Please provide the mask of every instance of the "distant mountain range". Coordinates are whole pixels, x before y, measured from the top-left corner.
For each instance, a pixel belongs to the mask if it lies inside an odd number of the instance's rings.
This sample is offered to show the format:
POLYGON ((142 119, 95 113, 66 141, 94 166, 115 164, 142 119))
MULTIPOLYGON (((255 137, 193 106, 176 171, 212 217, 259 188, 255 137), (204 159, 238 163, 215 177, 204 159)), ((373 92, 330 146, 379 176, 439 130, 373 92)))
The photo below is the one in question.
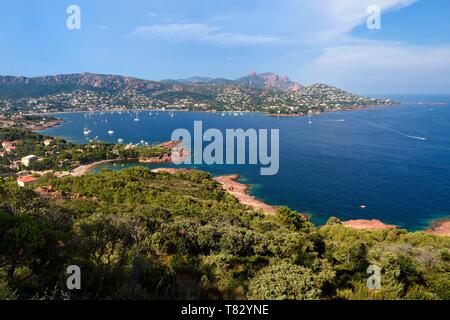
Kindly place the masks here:
POLYGON ((79 74, 72 74, 56 75, 30 78, 26 77, 6 76, 0 76, 0 98, 15 98, 39 96, 46 94, 52 94, 74 90, 105 90, 110 91, 131 89, 135 90, 150 91, 161 89, 161 83, 153 81, 137 79, 137 78, 115 75, 108 75, 85 73, 79 74))
POLYGON ((259 74, 253 71, 247 75, 236 80, 230 80, 222 78, 215 78, 195 76, 187 79, 169 80, 163 80, 163 82, 168 83, 198 84, 234 85, 239 85, 251 88, 266 90, 295 91, 300 90, 302 86, 299 83, 291 81, 287 76, 282 76, 272 73, 263 73, 259 74))
POLYGON ((187 79, 154 81, 139 79, 138 78, 116 75, 108 75, 87 73, 56 75, 30 78, 26 77, 8 76, 0 76, 0 98, 14 98, 38 96, 45 94, 52 94, 74 90, 104 90, 108 91, 127 90, 136 90, 149 93, 160 90, 168 90, 177 89, 176 85, 181 86, 177 90, 192 90, 197 93, 202 86, 209 90, 220 91, 229 86, 241 86, 253 89, 263 90, 284 91, 297 91, 301 89, 301 85, 292 81, 286 76, 280 76, 273 73, 265 73, 259 74, 252 72, 246 76, 235 80, 231 80, 220 78, 212 78, 195 76, 187 79))
POLYGON ((154 81, 125 76, 85 73, 35 77, 0 76, 0 112, 48 112, 94 110, 109 110, 137 108, 152 109, 161 108, 177 110, 220 111, 253 111, 276 114, 298 114, 303 115, 308 113, 347 109, 371 105, 391 104, 390 100, 365 98, 325 84, 317 84, 309 86, 303 86, 291 80, 286 76, 282 76, 272 73, 262 73, 250 72, 249 74, 236 80, 202 77, 197 76, 186 79, 154 81))

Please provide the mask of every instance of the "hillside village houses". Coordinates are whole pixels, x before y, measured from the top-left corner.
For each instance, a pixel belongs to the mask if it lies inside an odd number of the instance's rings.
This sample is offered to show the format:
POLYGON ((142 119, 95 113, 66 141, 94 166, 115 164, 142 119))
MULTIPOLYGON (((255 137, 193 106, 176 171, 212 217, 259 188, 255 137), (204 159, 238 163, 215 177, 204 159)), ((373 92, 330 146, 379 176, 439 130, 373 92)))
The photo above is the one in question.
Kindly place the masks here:
POLYGON ((14 151, 16 148, 15 146, 15 142, 7 141, 3 141, 2 143, 2 147, 6 153, 10 153, 14 151))

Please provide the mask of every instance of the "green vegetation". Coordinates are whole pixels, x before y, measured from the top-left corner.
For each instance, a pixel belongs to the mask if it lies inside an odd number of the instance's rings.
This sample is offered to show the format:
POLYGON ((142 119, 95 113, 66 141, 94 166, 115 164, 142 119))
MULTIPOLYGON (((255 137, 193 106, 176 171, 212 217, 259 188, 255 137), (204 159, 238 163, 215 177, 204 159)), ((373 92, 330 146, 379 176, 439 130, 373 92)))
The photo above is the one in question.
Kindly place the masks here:
POLYGON ((336 217, 319 229, 291 210, 282 207, 275 216, 265 216, 242 205, 213 181, 208 173, 197 171, 157 174, 143 168, 131 168, 119 172, 103 171, 99 174, 64 178, 44 177, 38 182, 42 186, 52 186, 54 191, 43 195, 27 188, 18 189, 12 180, 0 180, 0 299, 256 299, 450 299, 450 238, 437 237, 423 233, 409 233, 403 230, 363 231, 344 228, 336 217), (66 290, 66 268, 70 265, 79 265, 82 271, 82 290, 66 290), (367 290, 367 267, 372 264, 382 268, 381 290, 367 290))
MULTIPOLYGON (((96 141, 85 144, 76 144, 70 143, 60 138, 53 138, 29 131, 24 129, 12 128, 0 128, 0 142, 7 141, 13 142, 16 149, 0 158, 0 176, 6 176, 21 170, 47 171, 45 170, 62 171, 71 170, 78 166, 102 160, 118 160, 159 157, 164 154, 170 153, 170 149, 158 146, 133 146, 117 145, 96 141), (20 163, 21 158, 29 155, 34 155, 40 158, 40 160, 32 163, 27 167, 20 163), (44 144, 47 139, 48 145, 44 144)), ((2 151, 1 144, 0 151, 2 151)))

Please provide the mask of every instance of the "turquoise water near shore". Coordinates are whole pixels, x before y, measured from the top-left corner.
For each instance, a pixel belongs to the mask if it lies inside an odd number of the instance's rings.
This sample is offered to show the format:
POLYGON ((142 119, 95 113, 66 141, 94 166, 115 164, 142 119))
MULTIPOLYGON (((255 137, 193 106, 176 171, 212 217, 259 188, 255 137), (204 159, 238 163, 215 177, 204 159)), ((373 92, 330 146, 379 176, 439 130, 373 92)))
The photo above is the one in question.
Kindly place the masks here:
MULTIPOLYGON (((206 165, 190 166, 209 171, 215 175, 237 173, 242 176, 242 181, 251 185, 253 195, 273 205, 285 205, 302 212, 311 213, 313 223, 322 224, 332 215, 344 219, 379 219, 388 224, 395 224, 410 230, 426 229, 433 221, 450 217, 450 96, 397 96, 391 98, 404 101, 401 106, 372 108, 361 110, 334 112, 311 117, 277 118, 255 113, 227 114, 223 116, 219 113, 142 111, 143 112, 68 113, 56 115, 66 121, 59 126, 41 132, 49 135, 62 137, 72 142, 83 143, 90 138, 115 143, 121 138, 126 143, 138 143, 142 140, 149 142, 170 140, 172 131, 179 128, 185 128, 192 131, 194 121, 202 120, 205 131, 209 128, 226 129, 271 128, 280 129, 280 172, 274 176, 260 176, 260 166, 244 165, 206 165), (87 138, 83 133, 84 127, 92 131, 87 138)), ((127 163, 123 165, 101 165, 97 170, 107 169, 116 170, 139 164, 127 163)))

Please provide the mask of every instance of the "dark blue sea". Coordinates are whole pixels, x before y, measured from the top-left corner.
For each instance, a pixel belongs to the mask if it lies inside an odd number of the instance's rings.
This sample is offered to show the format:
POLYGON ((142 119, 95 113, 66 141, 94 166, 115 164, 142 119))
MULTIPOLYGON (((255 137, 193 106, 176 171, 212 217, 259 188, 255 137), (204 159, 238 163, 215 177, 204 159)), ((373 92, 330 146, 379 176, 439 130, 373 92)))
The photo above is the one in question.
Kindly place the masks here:
MULTIPOLYGON (((251 185, 253 195, 273 205, 285 205, 301 212, 311 213, 313 223, 322 224, 332 215, 344 219, 377 219, 412 230, 426 229, 436 220, 450 218, 450 96, 394 96, 395 101, 403 101, 400 106, 370 108, 365 110, 334 112, 311 117, 277 118, 255 113, 233 114, 148 111, 113 113, 72 113, 56 115, 66 121, 62 125, 42 132, 54 136, 59 136, 76 143, 84 143, 88 138, 117 143, 118 138, 127 143, 169 141, 172 131, 179 128, 192 130, 194 121, 201 120, 205 130, 209 128, 228 129, 271 128, 280 129, 280 170, 276 176, 260 176, 260 166, 242 165, 231 165, 195 166, 216 175, 238 173, 242 176, 242 181, 251 185), (83 133, 84 127, 92 131, 87 138, 83 133)), ((117 170, 123 166, 104 165, 96 170, 107 168, 117 170)), ((128 163, 125 167, 136 165, 128 163)))

